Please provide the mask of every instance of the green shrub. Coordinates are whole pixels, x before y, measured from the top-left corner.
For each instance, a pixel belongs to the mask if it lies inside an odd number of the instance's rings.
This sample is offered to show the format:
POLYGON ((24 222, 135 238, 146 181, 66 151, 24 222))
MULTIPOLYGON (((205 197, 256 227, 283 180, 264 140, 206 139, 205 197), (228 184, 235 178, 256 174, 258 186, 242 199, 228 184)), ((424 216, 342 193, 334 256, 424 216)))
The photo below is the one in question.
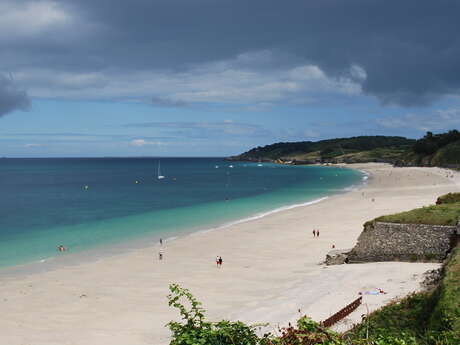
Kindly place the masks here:
POLYGON ((172 339, 169 345, 258 345, 260 340, 254 331, 254 327, 248 326, 241 322, 232 322, 224 320, 216 323, 206 322, 204 314, 205 310, 201 306, 201 302, 197 301, 190 291, 181 287, 176 284, 170 284, 170 293, 167 297, 169 301, 169 306, 173 306, 179 310, 183 322, 176 322, 172 321, 167 324, 172 333, 172 339), (181 303, 183 299, 189 305, 189 309, 181 303))
MULTIPOLYGON (((424 297, 415 295, 405 303, 403 308, 393 305, 388 310, 384 308, 367 322, 356 327, 352 332, 342 335, 323 327, 318 323, 305 316, 301 317, 297 322, 296 327, 290 325, 279 329, 279 336, 268 333, 260 337, 255 332, 255 326, 249 326, 239 321, 233 322, 224 320, 214 323, 205 321, 204 310, 201 305, 187 289, 182 288, 175 283, 169 286, 171 292, 168 296, 169 305, 178 309, 182 318, 182 322, 176 322, 172 321, 167 324, 172 333, 171 345, 418 345, 414 329, 419 325, 420 319, 406 316, 424 314, 426 307, 421 301, 425 301, 424 297), (406 314, 398 315, 398 310, 405 310, 406 314), (393 316, 396 311, 396 318, 393 316)), ((438 332, 429 336, 434 339, 443 341, 430 343, 438 345, 452 345, 445 340, 452 338, 450 333, 442 334, 438 332)))
POLYGON ((436 205, 444 204, 448 204, 460 202, 460 193, 448 193, 437 198, 436 205))
POLYGON ((411 262, 415 262, 418 261, 418 256, 415 254, 411 254, 409 259, 411 262))
POLYGON ((444 277, 440 285, 438 293, 439 295, 439 300, 430 320, 430 328, 434 331, 449 333, 450 332, 457 335, 457 344, 460 344, 460 247, 457 246, 454 250, 448 263, 445 268, 444 277))
POLYGON ((424 255, 426 261, 430 261, 435 260, 437 259, 437 255, 433 253, 428 253, 424 255))

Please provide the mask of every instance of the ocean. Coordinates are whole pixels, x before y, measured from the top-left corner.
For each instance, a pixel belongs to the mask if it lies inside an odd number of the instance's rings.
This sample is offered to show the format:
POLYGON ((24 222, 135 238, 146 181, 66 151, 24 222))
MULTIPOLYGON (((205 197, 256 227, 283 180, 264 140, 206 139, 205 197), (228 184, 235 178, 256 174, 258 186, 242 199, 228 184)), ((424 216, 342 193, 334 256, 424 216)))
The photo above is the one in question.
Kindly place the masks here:
POLYGON ((336 167, 308 166, 290 166, 267 163, 229 162, 219 158, 68 158, 52 159, 16 159, 2 158, 0 164, 0 267, 47 261, 63 255, 113 247, 128 243, 157 243, 160 238, 166 240, 201 230, 208 230, 258 217, 287 208, 313 202, 344 191, 362 182, 363 174, 358 171, 336 167), (59 253, 56 248, 60 245, 67 247, 67 252, 59 253), (161 162, 162 179, 158 179, 158 166, 161 162))

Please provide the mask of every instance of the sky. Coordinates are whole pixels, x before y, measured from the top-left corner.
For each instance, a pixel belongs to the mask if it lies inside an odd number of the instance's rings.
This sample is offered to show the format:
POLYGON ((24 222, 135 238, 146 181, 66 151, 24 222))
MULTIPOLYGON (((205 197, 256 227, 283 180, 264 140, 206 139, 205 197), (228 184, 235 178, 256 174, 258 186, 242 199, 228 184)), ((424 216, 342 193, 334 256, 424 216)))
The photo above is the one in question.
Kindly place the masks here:
POLYGON ((456 0, 320 0, 133 0, 129 1, 113 0, 0 0, 0 156, 11 157, 186 156, 225 156, 238 154, 254 147, 282 141, 300 141, 364 135, 395 135, 420 139, 426 131, 439 132, 460 127, 460 2, 456 0))

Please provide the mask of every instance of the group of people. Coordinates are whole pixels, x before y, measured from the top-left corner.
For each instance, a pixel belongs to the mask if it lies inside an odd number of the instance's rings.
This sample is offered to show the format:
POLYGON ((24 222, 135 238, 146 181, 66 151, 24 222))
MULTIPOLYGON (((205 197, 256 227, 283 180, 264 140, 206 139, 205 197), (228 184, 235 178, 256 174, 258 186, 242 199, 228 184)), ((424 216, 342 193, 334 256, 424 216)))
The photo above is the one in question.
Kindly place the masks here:
MULTIPOLYGON (((216 259, 216 264, 219 269, 222 265, 223 261, 221 256, 217 256, 216 259)), ((159 260, 163 260, 164 254, 162 249, 160 249, 158 253, 158 256, 159 260)), ((159 241, 160 247, 162 247, 163 243, 163 241, 161 237, 159 241)))
POLYGON ((318 231, 320 230, 314 229, 313 232, 313 236, 315 237, 319 237, 320 232, 318 231))

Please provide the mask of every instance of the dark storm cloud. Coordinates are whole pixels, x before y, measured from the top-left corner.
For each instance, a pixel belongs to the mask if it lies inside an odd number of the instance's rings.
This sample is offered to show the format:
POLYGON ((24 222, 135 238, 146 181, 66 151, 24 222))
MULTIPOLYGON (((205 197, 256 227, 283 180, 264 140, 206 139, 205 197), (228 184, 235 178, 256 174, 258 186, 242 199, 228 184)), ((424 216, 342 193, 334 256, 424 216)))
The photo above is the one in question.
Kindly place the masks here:
POLYGON ((408 0, 404 1, 384 0, 330 0, 316 1, 294 0, 283 2, 276 0, 155 0, 123 1, 119 0, 77 1, 64 0, 58 3, 60 7, 70 18, 59 23, 59 30, 43 30, 38 35, 24 35, 16 40, 4 40, 5 53, 0 58, 0 63, 14 71, 29 67, 88 73, 106 69, 126 71, 158 70, 179 72, 204 63, 226 60, 247 52, 270 51, 279 58, 270 61, 250 62, 246 69, 269 69, 289 68, 306 64, 316 64, 331 77, 350 76, 350 66, 360 66, 365 72, 366 78, 359 77, 364 92, 377 96, 382 102, 410 105, 427 103, 443 95, 459 93, 460 87, 460 41, 458 37, 460 30, 460 2, 455 0, 408 0))
POLYGON ((0 74, 0 117, 6 115, 6 114, 15 110, 27 110, 30 106, 30 101, 27 95, 24 91, 18 89, 14 84, 11 78, 8 78, 0 74))

